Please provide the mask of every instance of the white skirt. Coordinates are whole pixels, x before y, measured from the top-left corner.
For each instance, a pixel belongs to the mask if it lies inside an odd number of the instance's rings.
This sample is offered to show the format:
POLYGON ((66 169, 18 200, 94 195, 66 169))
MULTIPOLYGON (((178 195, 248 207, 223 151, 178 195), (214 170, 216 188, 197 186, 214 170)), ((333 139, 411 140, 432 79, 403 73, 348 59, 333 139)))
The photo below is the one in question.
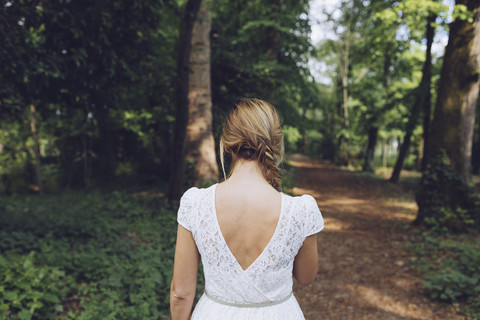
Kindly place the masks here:
POLYGON ((279 304, 257 307, 238 307, 231 305, 222 304, 215 301, 203 294, 202 296, 196 305, 192 315, 191 320, 275 320, 279 319, 286 320, 305 320, 304 316, 297 301, 292 294, 289 299, 279 304))

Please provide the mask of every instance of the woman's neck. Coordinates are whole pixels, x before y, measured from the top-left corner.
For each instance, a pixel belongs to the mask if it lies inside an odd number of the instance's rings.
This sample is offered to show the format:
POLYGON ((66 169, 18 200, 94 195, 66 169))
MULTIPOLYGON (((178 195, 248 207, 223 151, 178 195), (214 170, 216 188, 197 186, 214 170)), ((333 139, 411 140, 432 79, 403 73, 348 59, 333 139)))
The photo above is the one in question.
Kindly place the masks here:
POLYGON ((232 182, 237 181, 235 182, 247 181, 251 183, 257 180, 262 182, 269 183, 265 179, 261 169, 260 165, 257 161, 253 160, 248 160, 238 159, 235 163, 233 168, 232 173, 228 180, 232 182))

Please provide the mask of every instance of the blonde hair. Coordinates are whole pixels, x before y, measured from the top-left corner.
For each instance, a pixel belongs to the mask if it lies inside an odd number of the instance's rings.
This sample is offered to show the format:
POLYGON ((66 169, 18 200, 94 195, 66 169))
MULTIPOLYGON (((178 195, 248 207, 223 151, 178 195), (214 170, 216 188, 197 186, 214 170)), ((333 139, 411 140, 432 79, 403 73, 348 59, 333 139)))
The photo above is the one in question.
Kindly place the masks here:
POLYGON ((229 178, 233 170, 230 170, 228 178, 225 173, 224 160, 224 155, 225 149, 232 153, 232 169, 238 157, 248 160, 255 160, 259 162, 263 174, 265 178, 276 190, 281 191, 281 185, 279 169, 279 165, 282 160, 284 151, 283 137, 279 115, 273 106, 267 102, 258 99, 250 98, 243 98, 238 101, 226 117, 224 128, 220 141, 220 159, 225 179, 229 178))

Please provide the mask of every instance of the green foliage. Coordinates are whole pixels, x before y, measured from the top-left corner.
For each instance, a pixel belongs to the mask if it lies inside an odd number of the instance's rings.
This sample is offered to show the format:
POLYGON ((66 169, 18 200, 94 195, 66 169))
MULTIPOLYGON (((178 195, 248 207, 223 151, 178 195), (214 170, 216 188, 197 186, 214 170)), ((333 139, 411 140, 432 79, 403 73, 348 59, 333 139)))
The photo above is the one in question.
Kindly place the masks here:
POLYGON ((57 195, 35 196, 16 196, 1 199, 0 213, 2 218, 0 224, 0 252, 4 258, 0 258, 0 305, 2 316, 9 314, 15 319, 26 319, 27 312, 37 319, 139 319, 144 318, 157 319, 168 315, 168 295, 173 267, 174 246, 176 234, 176 216, 173 210, 168 209, 164 198, 152 192, 131 195, 124 191, 103 192, 97 191, 88 193, 80 192, 67 192, 57 195))
POLYGON ((79 186, 93 180, 107 180, 113 178, 119 163, 129 163, 135 168, 138 177, 163 175, 169 161, 167 156, 172 125, 173 103, 173 80, 175 76, 175 49, 180 13, 176 2, 156 1, 144 1, 140 3, 125 1, 102 3, 95 1, 65 1, 57 0, 40 4, 34 1, 10 1, 0 8, 1 19, 0 32, 5 38, 0 49, 0 82, 7 84, 0 88, 0 144, 4 147, 0 154, 0 174, 3 178, 0 189, 6 193, 26 192, 33 181, 33 171, 24 168, 33 167, 32 142, 27 109, 33 103, 38 110, 37 127, 41 143, 40 149, 45 177, 47 191, 54 191, 64 186, 79 186), (23 167, 23 175, 18 174, 17 167, 23 167))
POLYGON ((292 188, 293 189, 295 185, 294 175, 295 173, 295 169, 292 165, 291 166, 287 160, 283 160, 280 167, 280 174, 281 178, 282 192, 288 193, 289 194, 292 188))
POLYGON ((285 150, 287 153, 290 152, 295 151, 297 143, 298 143, 301 138, 302 140, 302 136, 299 131, 298 128, 290 126, 285 125, 282 129, 284 137, 285 146, 285 150))
POLYGON ((214 127, 220 128, 223 119, 216 115, 226 112, 239 97, 255 97, 267 100, 279 109, 285 124, 301 130, 302 123, 300 113, 303 108, 312 109, 321 99, 307 67, 307 60, 313 49, 309 39, 310 25, 308 18, 308 1, 285 2, 278 6, 273 2, 234 2, 223 0, 214 0, 212 28, 217 35, 212 41, 212 56, 211 60, 212 76, 212 96, 214 108, 223 112, 214 112, 214 127), (271 35, 278 34, 278 39, 271 35))
POLYGON ((450 165, 450 162, 445 152, 442 151, 432 159, 423 175, 419 192, 415 195, 419 208, 419 212, 418 216, 426 226, 442 232, 461 232, 471 229, 480 229, 480 198, 476 191, 465 182, 462 177, 454 173, 450 165))
POLYGON ((0 315, 9 315, 9 319, 47 319, 63 311, 63 307, 61 303, 71 289, 73 278, 70 276, 66 276, 64 271, 56 267, 44 266, 37 266, 34 264, 35 260, 35 255, 33 251, 25 256, 12 256, 12 260, 6 259, 0 255, 0 315))
POLYGON ((431 232, 424 232, 412 238, 412 243, 408 248, 416 254, 414 265, 415 269, 421 273, 423 277, 422 283, 428 296, 433 299, 448 303, 459 303, 462 311, 466 313, 471 319, 480 319, 480 251, 478 250, 479 238, 471 235, 441 236, 431 232))

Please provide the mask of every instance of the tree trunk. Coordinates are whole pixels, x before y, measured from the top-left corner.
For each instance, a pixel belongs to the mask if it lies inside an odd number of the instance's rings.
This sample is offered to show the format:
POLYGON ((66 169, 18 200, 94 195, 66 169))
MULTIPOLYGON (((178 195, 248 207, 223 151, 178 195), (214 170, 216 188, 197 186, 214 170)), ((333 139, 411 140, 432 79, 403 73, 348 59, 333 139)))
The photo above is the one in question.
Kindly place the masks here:
POLYGON ((83 182, 84 186, 86 189, 90 188, 91 184, 91 177, 92 177, 91 173, 92 169, 91 160, 91 138, 85 133, 84 133, 81 138, 82 142, 82 146, 83 166, 83 182))
POLYGON ((347 79, 345 76, 345 81, 342 80, 343 92, 343 101, 344 119, 345 133, 344 137, 344 141, 345 155, 346 164, 348 167, 350 163, 349 148, 349 138, 350 140, 349 129, 350 124, 349 119, 349 105, 348 103, 349 101, 347 85, 347 79))
POLYGON ((386 139, 384 136, 382 139, 382 155, 381 153, 382 161, 382 167, 385 168, 387 167, 387 161, 386 143, 386 139))
POLYGON ((423 105, 423 154, 421 162, 421 171, 423 172, 427 165, 427 155, 429 151, 430 128, 431 118, 431 88, 431 48, 435 31, 434 25, 437 15, 431 15, 427 20, 427 30, 426 34, 427 42, 427 60, 429 57, 429 51, 430 53, 430 74, 428 79, 429 83, 428 88, 429 90, 425 92, 426 96, 423 105))
POLYGON ((479 112, 480 106, 480 96, 477 102, 477 108, 475 124, 476 124, 476 135, 475 135, 473 144, 472 149, 472 174, 479 174, 480 172, 480 110, 479 112))
MULTIPOLYGON (((426 36, 427 44, 425 61, 423 65, 421 81, 416 91, 416 96, 406 128, 406 132, 402 144, 401 143, 399 154, 389 181, 394 183, 398 183, 401 171, 403 167, 404 161, 407 156, 410 147, 411 137, 417 124, 419 114, 422 107, 430 113, 430 102, 431 96, 430 92, 431 86, 431 51, 434 35, 434 28, 432 24, 435 20, 436 16, 431 16, 427 21, 426 36)), ((424 139, 429 137, 424 134, 424 139)), ((424 118, 424 128, 425 126, 425 116, 424 118)))
POLYGON ((392 42, 388 42, 385 49, 385 57, 383 75, 383 79, 382 83, 384 92, 384 104, 379 110, 375 110, 370 120, 370 126, 368 132, 368 140, 366 152, 364 160, 363 171, 370 172, 375 172, 375 152, 378 136, 379 126, 378 122, 381 115, 391 107, 391 103, 389 103, 390 97, 389 91, 390 81, 390 69, 392 62, 392 55, 391 50, 392 46, 392 42))
POLYGON ((219 173, 216 159, 215 146, 212 131, 212 110, 210 68, 210 44, 211 14, 210 1, 203 1, 197 16, 193 29, 191 42, 192 46, 190 57, 190 65, 192 71, 189 76, 188 110, 187 141, 187 161, 195 164, 195 169, 194 176, 195 184, 207 183, 218 180, 219 173))
POLYGON ((375 170, 374 159, 375 161, 375 148, 377 143, 378 133, 378 127, 377 125, 373 125, 369 128, 368 137, 368 142, 364 160, 363 171, 368 172, 374 172, 375 170))
POLYGON ((414 224, 428 223, 427 217, 432 217, 440 226, 455 230, 464 230, 470 223, 467 219, 472 219, 480 223, 478 212, 478 206, 470 195, 474 192, 469 186, 472 143, 476 103, 479 93, 480 81, 479 77, 480 61, 480 2, 476 0, 458 0, 456 4, 464 4, 474 15, 473 22, 458 19, 451 24, 449 40, 447 45, 439 83, 437 100, 434 113, 427 157, 428 166, 422 176, 421 186, 417 195, 417 201, 419 208, 414 224))
POLYGON ((36 124, 36 109, 34 105, 30 103, 30 126, 33 140, 34 144, 33 149, 33 153, 35 157, 34 162, 35 160, 35 171, 36 181, 39 193, 42 194, 44 190, 43 184, 43 180, 41 168, 41 161, 39 141, 36 124))
MULTIPOLYGON (((280 33, 277 28, 273 26, 269 26, 267 29, 267 37, 266 41, 267 49, 267 55, 270 60, 274 61, 278 61, 280 50, 280 33)), ((270 19, 278 21, 278 15, 281 9, 282 1, 284 0, 270 0, 273 9, 271 13, 272 15, 270 19)))
MULTIPOLYGON (((300 128, 302 136, 301 143, 301 151, 303 154, 307 154, 307 131, 304 124, 300 128)), ((306 121, 306 111, 307 107, 305 105, 302 110, 302 121, 305 125, 306 121)))
POLYGON ((189 74, 189 61, 191 49, 191 42, 193 26, 202 0, 188 0, 186 4, 180 27, 177 56, 177 70, 176 93, 176 114, 171 165, 172 169, 170 179, 169 201, 177 200, 182 196, 185 168, 185 143, 186 129, 188 121, 188 104, 189 74))
POLYGON ((433 155, 438 154, 441 149, 445 149, 455 173, 461 175, 466 181, 470 181, 470 170, 472 143, 476 102, 479 94, 480 44, 480 23, 479 19, 480 13, 480 2, 476 0, 457 0, 457 4, 464 4, 474 13, 475 17, 473 24, 463 20, 457 20, 451 24, 449 41, 447 46, 441 73, 441 77, 438 90, 437 102, 435 107, 430 140, 430 150, 426 161, 433 155))

